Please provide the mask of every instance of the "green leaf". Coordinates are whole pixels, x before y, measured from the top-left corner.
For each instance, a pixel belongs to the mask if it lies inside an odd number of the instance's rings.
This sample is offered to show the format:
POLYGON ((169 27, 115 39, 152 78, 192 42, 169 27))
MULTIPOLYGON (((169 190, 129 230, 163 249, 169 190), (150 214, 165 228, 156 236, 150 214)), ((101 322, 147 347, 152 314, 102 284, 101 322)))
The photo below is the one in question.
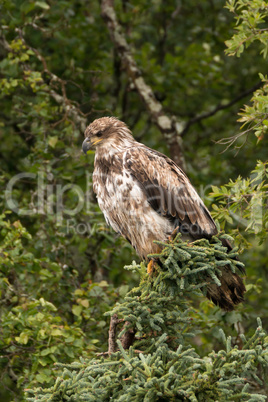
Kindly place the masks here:
POLYGON ((80 316, 82 311, 82 306, 80 305, 73 305, 72 307, 72 311, 75 316, 80 316))
POLYGON ((36 375, 36 379, 39 383, 44 384, 45 382, 48 383, 51 381, 51 376, 47 375, 46 374, 41 372, 42 373, 40 373, 36 375))
POLYGON ((45 10, 48 10, 50 7, 48 4, 42 1, 37 1, 34 3, 36 7, 39 7, 45 10))
POLYGON ((63 331, 59 329, 55 328, 53 330, 52 328, 51 335, 52 336, 63 336, 63 331))
POLYGON ((48 143, 52 148, 56 148, 55 147, 58 141, 58 137, 56 136, 52 136, 54 137, 49 137, 48 142, 48 143))
POLYGON ((29 335, 27 333, 23 332, 22 332, 19 337, 15 337, 15 339, 18 343, 23 344, 27 344, 29 339, 29 335))

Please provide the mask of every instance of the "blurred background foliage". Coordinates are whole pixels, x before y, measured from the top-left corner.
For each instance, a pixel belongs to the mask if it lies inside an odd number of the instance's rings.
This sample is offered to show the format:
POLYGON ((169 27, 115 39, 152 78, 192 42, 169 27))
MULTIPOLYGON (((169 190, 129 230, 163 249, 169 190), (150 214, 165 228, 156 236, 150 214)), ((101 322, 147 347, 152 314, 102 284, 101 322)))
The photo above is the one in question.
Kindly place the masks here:
MULTIPOLYGON (((94 155, 85 156, 80 152, 84 129, 93 119, 111 114, 125 121, 133 131, 136 139, 164 153, 168 153, 168 148, 127 75, 110 39, 98 2, 81 0, 66 1, 2 0, 0 7, 0 100, 0 179, 1 229, 0 306, 1 321, 0 336, 0 401, 23 401, 23 391, 25 387, 51 384, 56 375, 53 366, 54 361, 70 362, 82 356, 87 357, 107 349, 108 318, 103 316, 137 281, 135 275, 123 270, 123 266, 137 258, 130 245, 107 228, 92 191, 91 183, 94 155)), ((145 80, 170 116, 175 115, 183 125, 182 136, 184 153, 189 177, 222 226, 235 237, 236 242, 244 252, 241 258, 247 266, 247 294, 245 303, 232 313, 222 312, 206 300, 194 300, 199 328, 194 343, 200 354, 220 347, 220 327, 233 336, 234 342, 240 333, 255 327, 256 317, 260 316, 267 327, 268 290, 267 265, 267 134, 268 120, 266 40, 267 1, 229 1, 226 9, 224 0, 190 1, 163 0, 141 1, 116 0, 114 6, 123 31, 145 80), (241 129, 237 114, 242 107, 240 119, 246 126, 241 129)))

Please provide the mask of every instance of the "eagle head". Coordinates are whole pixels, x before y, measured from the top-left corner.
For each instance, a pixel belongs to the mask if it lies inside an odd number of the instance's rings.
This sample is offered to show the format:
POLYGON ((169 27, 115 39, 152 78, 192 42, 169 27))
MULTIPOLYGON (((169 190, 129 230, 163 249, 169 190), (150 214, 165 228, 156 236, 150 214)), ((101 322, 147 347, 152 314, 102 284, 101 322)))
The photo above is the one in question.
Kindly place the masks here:
POLYGON ((103 117, 93 121, 85 130, 85 139, 82 145, 82 149, 85 154, 91 149, 96 149, 103 145, 107 146, 108 145, 114 146, 118 145, 122 142, 129 140, 133 141, 134 139, 132 136, 130 131, 124 122, 121 121, 114 117, 103 117))

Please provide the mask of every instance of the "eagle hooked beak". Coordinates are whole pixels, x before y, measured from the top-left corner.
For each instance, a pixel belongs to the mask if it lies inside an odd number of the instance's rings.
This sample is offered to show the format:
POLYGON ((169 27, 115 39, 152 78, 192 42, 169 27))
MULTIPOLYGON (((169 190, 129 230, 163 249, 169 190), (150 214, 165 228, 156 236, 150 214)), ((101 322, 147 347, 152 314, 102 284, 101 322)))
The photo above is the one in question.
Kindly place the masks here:
POLYGON ((87 136, 87 139, 86 137, 82 144, 82 149, 85 154, 87 154, 87 153, 91 148, 92 145, 90 140, 87 136))

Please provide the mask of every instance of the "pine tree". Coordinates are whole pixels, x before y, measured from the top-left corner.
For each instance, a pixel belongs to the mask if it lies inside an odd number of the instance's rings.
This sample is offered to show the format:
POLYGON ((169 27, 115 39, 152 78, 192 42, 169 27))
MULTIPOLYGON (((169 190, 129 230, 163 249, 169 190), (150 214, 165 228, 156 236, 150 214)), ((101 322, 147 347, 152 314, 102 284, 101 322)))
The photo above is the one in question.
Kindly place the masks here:
POLYGON ((89 361, 83 359, 70 365, 57 363, 56 367, 64 369, 52 388, 28 390, 28 401, 117 401, 121 402, 190 401, 266 401, 264 389, 268 363, 268 341, 260 319, 254 335, 250 337, 241 334, 241 344, 232 346, 231 337, 226 337, 222 330, 222 337, 225 347, 217 352, 213 351, 202 358, 190 344, 189 339, 196 331, 196 324, 193 319, 192 308, 188 299, 194 294, 206 294, 206 284, 213 282, 220 286, 220 267, 228 264, 234 272, 243 264, 237 260, 237 248, 229 254, 217 235, 210 241, 202 239, 189 244, 182 241, 179 235, 168 243, 158 243, 163 246, 162 254, 150 255, 156 262, 153 271, 148 275, 145 263, 131 265, 124 268, 140 272, 140 285, 129 292, 122 303, 118 303, 110 313, 111 321, 109 336, 109 351, 89 361))

